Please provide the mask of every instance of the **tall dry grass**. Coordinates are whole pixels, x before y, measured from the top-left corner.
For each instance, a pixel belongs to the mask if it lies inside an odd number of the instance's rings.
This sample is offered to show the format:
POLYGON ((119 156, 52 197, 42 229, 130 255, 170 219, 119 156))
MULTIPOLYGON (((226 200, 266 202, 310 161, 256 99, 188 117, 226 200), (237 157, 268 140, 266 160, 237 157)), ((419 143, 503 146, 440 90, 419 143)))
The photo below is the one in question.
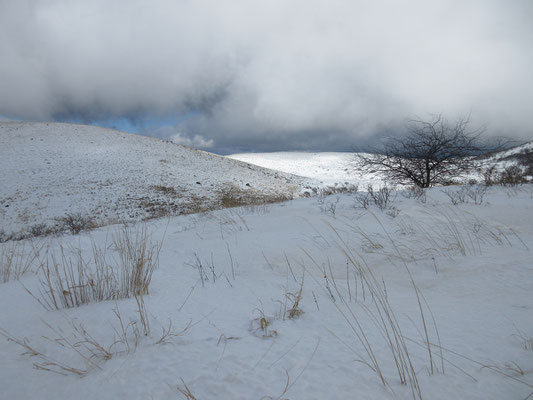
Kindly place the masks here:
POLYGON ((129 297, 137 295, 143 296, 149 294, 149 287, 153 273, 158 266, 159 262, 159 254, 162 246, 162 242, 155 244, 151 242, 146 225, 139 227, 126 226, 118 233, 113 238, 114 245, 119 254, 121 271, 120 276, 120 294, 124 297, 129 297))
MULTIPOLYGON (((358 361, 369 367, 376 375, 384 386, 389 387, 389 380, 384 371, 384 362, 392 363, 400 382, 410 388, 413 399, 422 400, 422 395, 411 353, 403 334, 401 326, 390 303, 385 288, 373 273, 362 257, 354 253, 342 238, 338 235, 337 247, 348 260, 348 265, 359 277, 361 286, 366 293, 365 301, 351 304, 337 283, 331 268, 327 270, 318 263, 313 256, 303 250, 315 268, 325 279, 324 284, 309 270, 310 275, 320 286, 335 308, 346 322, 355 338, 364 350, 363 354, 356 353, 358 361), (379 357, 375 349, 376 339, 372 334, 377 331, 391 358, 386 361, 379 357), (367 298, 371 303, 366 302, 367 298)), ((351 349, 351 345, 346 345, 351 349)))
MULTIPOLYGON (((47 332, 35 344, 28 339, 18 337, 0 327, 0 336, 24 349, 24 354, 32 358, 32 364, 35 369, 66 375, 73 375, 82 377, 95 370, 102 370, 102 363, 116 357, 130 354, 135 352, 142 341, 145 341, 150 334, 147 318, 148 314, 143 302, 137 309, 137 318, 129 318, 129 323, 121 313, 117 305, 112 310, 115 317, 115 323, 111 323, 106 330, 89 329, 84 323, 77 319, 69 317, 65 312, 61 314, 64 319, 63 323, 52 323, 48 321, 42 320, 47 332), (53 344, 45 349, 42 342, 43 340, 53 344)), ((168 326, 162 326, 162 332, 159 338, 152 338, 151 344, 160 345, 168 343, 177 337, 183 336, 193 325, 191 321, 180 331, 174 331, 170 318, 168 326)))
POLYGON ((91 251, 88 255, 80 249, 67 249, 61 245, 59 249, 59 255, 51 254, 41 268, 39 280, 40 284, 40 290, 37 296, 28 290, 38 301, 42 306, 48 310, 77 307, 92 302, 120 299, 147 295, 153 273, 159 266, 159 255, 162 243, 152 243, 146 226, 138 227, 125 226, 122 230, 113 236, 114 253, 109 254, 109 247, 105 244, 100 247, 93 240, 91 251))
POLYGON ((39 268, 40 262, 40 256, 44 248, 45 251, 46 242, 38 239, 30 241, 10 242, 4 244, 0 244, 0 282, 5 283, 11 280, 18 280, 25 274, 33 270, 34 271, 39 268))

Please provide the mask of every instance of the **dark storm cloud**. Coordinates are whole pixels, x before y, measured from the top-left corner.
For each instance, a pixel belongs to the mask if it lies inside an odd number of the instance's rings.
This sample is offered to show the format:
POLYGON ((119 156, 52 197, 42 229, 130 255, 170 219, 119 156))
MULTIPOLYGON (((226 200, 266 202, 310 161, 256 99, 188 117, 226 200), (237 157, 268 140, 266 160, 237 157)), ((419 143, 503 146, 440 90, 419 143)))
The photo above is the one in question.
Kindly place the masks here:
POLYGON ((188 144, 221 149, 244 147, 265 150, 288 148, 340 149, 350 144, 367 143, 372 137, 400 129, 406 118, 440 112, 451 118, 470 113, 473 124, 486 125, 490 133, 519 135, 531 138, 530 115, 533 105, 533 23, 532 1, 461 0, 411 1, 326 1, 322 0, 266 1, 104 1, 22 0, 0 2, 0 115, 26 119, 76 119, 88 122, 111 117, 137 119, 174 115, 186 116, 178 125, 143 130, 152 134, 188 144))

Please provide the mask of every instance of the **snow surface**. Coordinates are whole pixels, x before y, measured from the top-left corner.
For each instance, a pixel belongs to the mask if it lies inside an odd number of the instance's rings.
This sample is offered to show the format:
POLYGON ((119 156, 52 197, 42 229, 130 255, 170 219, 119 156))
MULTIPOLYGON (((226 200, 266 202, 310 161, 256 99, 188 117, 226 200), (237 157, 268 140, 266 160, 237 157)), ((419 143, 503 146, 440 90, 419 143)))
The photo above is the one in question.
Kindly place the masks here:
POLYGON ((113 221, 134 220, 156 216, 159 209, 169 209, 175 214, 212 207, 220 191, 226 188, 237 188, 244 191, 274 196, 298 196, 317 182, 262 168, 157 139, 90 126, 53 123, 30 123, 0 122, 0 160, 2 171, 0 178, 0 217, 2 221, 0 228, 7 233, 24 231, 38 224, 52 225, 55 219, 70 214, 80 213, 96 218, 101 225, 113 221))
POLYGON ((361 174, 358 170, 357 153, 327 152, 311 153, 313 152, 273 152, 269 153, 245 153, 229 155, 227 157, 263 167, 288 173, 316 179, 327 185, 332 185, 346 183, 359 184, 363 184, 374 181, 374 178, 361 174))
MULTIPOLYGON (((144 297, 151 327, 150 336, 141 338, 137 350, 127 353, 119 343, 112 347, 113 357, 107 360, 90 359, 94 365, 85 376, 63 375, 31 367, 42 364, 40 357, 21 354, 25 350, 11 341, 0 339, 0 385, 4 399, 184 399, 177 388, 187 388, 198 399, 413 399, 409 386, 401 385, 383 335, 366 311, 374 309, 371 297, 347 259, 349 254, 369 267, 385 293, 404 335, 419 382, 423 399, 524 399, 533 392, 533 264, 530 257, 533 246, 533 187, 526 185, 516 188, 491 187, 481 205, 466 203, 453 206, 441 188, 429 189, 426 203, 398 194, 393 204, 397 212, 354 208, 353 195, 331 196, 321 205, 321 199, 300 199, 274 205, 238 208, 150 221, 146 226, 154 243, 162 243, 159 268, 154 272, 149 295, 144 297), (444 361, 437 346, 432 346, 436 372, 432 376, 417 299, 407 268, 421 292, 430 342, 439 343, 427 303, 438 328, 444 361), (388 382, 386 387, 366 364, 369 357, 349 324, 360 323, 388 382), (303 278, 301 316, 290 320, 284 312, 294 293, 298 292, 303 278), (176 332, 191 324, 189 330, 165 344, 155 344, 170 320, 176 332), (266 334, 259 328, 262 316, 270 322, 266 334), (200 263, 206 273, 202 285, 200 263), (336 204, 335 210, 323 206, 329 203, 336 204)), ((44 278, 35 261, 32 273, 0 285, 0 328, 17 340, 22 340, 53 359, 81 369, 89 363, 57 337, 73 340, 71 321, 81 323, 93 338, 106 347, 117 341, 118 322, 112 311, 117 308, 125 321, 138 320, 135 299, 102 302, 58 311, 45 311, 25 289, 39 297, 39 280, 44 278)), ((113 235, 121 226, 112 226, 81 235, 34 240, 33 247, 42 246, 38 259, 42 262, 63 248, 81 252, 89 260, 93 246, 107 251, 110 265, 116 265, 113 235)), ((76 348, 84 355, 82 342, 76 348)), ((23 254, 31 248, 27 241, 23 254)), ((15 244, 3 243, 1 249, 15 244)))

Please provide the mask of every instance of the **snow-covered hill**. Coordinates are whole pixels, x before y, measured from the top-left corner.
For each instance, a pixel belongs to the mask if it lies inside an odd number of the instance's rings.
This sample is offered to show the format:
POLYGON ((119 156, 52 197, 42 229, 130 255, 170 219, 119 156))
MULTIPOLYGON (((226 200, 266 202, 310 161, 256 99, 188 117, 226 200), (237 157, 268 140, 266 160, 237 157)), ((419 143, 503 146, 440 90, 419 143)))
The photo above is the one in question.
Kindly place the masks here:
POLYGON ((53 123, 11 123, 0 123, 0 209, 1 229, 6 233, 26 231, 42 224, 51 225, 58 218, 78 213, 92 217, 97 224, 140 219, 209 209, 263 199, 291 198, 299 196, 307 186, 314 184, 310 180, 270 170, 189 148, 166 141, 90 126, 53 123))
POLYGON ((493 154, 484 161, 490 165, 495 165, 498 170, 502 170, 506 167, 513 165, 518 165, 529 179, 533 178, 533 142, 529 142, 510 149, 493 154))
POLYGON ((491 155, 490 159, 498 160, 507 159, 514 156, 533 153, 533 142, 528 142, 521 145, 516 146, 506 150, 501 151, 491 155))

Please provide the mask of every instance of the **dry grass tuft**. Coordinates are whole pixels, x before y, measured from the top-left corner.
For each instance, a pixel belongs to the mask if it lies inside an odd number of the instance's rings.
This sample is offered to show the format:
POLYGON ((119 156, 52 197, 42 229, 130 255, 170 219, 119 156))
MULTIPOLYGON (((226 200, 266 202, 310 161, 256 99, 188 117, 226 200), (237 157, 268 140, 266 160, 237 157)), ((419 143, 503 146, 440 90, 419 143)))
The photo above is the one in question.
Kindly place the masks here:
POLYGON ((291 319, 295 319, 302 315, 304 312, 300 307, 300 303, 302 299, 302 295, 304 283, 304 276, 302 276, 300 287, 297 293, 293 293, 287 292, 285 295, 287 299, 291 304, 290 308, 284 312, 284 317, 291 319))
POLYGON ((25 349, 24 355, 36 358, 41 361, 32 363, 34 368, 40 370, 58 373, 62 375, 66 375, 71 374, 79 376, 83 376, 87 373, 87 369, 81 369, 64 363, 48 356, 34 347, 27 338, 19 339, 15 337, 8 332, 0 328, 0 335, 4 336, 8 341, 12 342, 25 349))
POLYGON ((149 287, 154 270, 158 268, 160 250, 162 243, 154 244, 150 241, 146 227, 135 230, 126 226, 121 232, 114 236, 114 246, 118 253, 118 263, 114 258, 110 261, 107 252, 107 246, 99 247, 93 241, 91 257, 85 256, 80 249, 68 251, 61 246, 59 259, 53 253, 42 265, 40 279, 40 297, 35 296, 28 290, 46 310, 77 307, 92 302, 112 300, 141 296, 149 294, 149 287))
MULTIPOLYGON (((110 325, 112 334, 96 335, 87 328, 83 323, 64 314, 65 323, 60 326, 54 326, 47 321, 43 321, 49 333, 41 337, 54 345, 55 357, 51 357, 34 345, 26 338, 21 339, 17 338, 5 330, 0 328, 0 335, 24 349, 23 355, 27 355, 37 360, 32 365, 37 369, 67 375, 86 376, 90 371, 102 369, 102 363, 116 357, 134 353, 145 336, 150 333, 147 318, 148 314, 142 299, 138 299, 138 318, 130 319, 127 324, 117 305, 113 310, 116 322, 110 325)), ((172 322, 169 318, 169 323, 167 327, 162 326, 162 335, 158 340, 152 343, 157 345, 168 343, 174 338, 184 335, 191 326, 191 321, 180 332, 175 332, 172 327, 172 322)))
POLYGON ((120 291, 122 297, 141 296, 149 294, 149 287, 153 272, 158 268, 159 260, 159 254, 163 243, 154 244, 150 241, 146 225, 136 229, 126 225, 122 230, 113 237, 114 244, 119 253, 121 270, 120 277, 120 291))
POLYGON ((192 324, 192 320, 190 320, 188 324, 181 331, 177 332, 176 333, 173 329, 172 322, 169 318, 169 325, 166 327, 162 326, 162 334, 160 338, 154 343, 157 344, 166 344, 171 342, 173 338, 182 336, 191 328, 192 324))
POLYGON ((277 203, 293 199, 293 194, 289 192, 285 194, 279 193, 265 193, 251 188, 243 189, 233 184, 229 183, 222 187, 218 192, 218 202, 221 208, 231 208, 245 206, 255 206, 273 203, 277 203))
POLYGON ((137 305, 137 309, 139 316, 144 335, 145 336, 149 336, 151 332, 148 312, 147 311, 145 305, 143 296, 139 294, 134 295, 137 305))
POLYGON ((28 242, 12 242, 0 245, 0 282, 5 283, 11 280, 18 280, 23 275, 31 270, 35 263, 35 262, 40 263, 39 258, 41 252, 45 246, 45 242, 37 241, 33 241, 29 242, 30 249, 28 250, 28 242))
POLYGON ((277 331, 270 328, 274 318, 267 317, 263 311, 257 308, 254 310, 257 311, 259 315, 257 318, 252 319, 251 324, 251 332, 255 335, 264 338, 270 338, 275 337, 278 335, 277 331))
POLYGON ((374 205, 383 211, 389 209, 396 198, 396 193, 394 188, 385 185, 375 190, 371 184, 368 184, 366 192, 362 192, 356 193, 354 198, 356 203, 362 208, 367 209, 372 205, 374 205))
POLYGON ((184 396, 186 400, 197 400, 196 398, 191 391, 182 378, 180 378, 180 379, 182 383, 183 387, 177 386, 177 390, 184 396))
POLYGON ((518 332, 512 336, 519 340, 525 350, 532 350, 533 348, 533 337, 528 336, 522 332, 515 326, 516 331, 518 332))
MULTIPOLYGON (((334 227, 330 225, 337 239, 337 246, 347 260, 347 267, 353 269, 360 282, 363 293, 363 302, 357 302, 357 291, 355 307, 351 305, 351 291, 348 299, 336 282, 332 269, 329 263, 329 271, 318 263, 310 254, 304 251, 320 275, 324 275, 325 283, 323 283, 311 273, 311 277, 321 286, 326 296, 331 299, 333 305, 347 323, 355 337, 364 350, 364 355, 356 354, 359 361, 374 371, 383 385, 389 387, 388 381, 383 371, 382 360, 378 358, 374 350, 376 338, 369 336, 369 329, 364 325, 369 322, 377 329, 390 354, 389 362, 394 366, 400 382, 410 388, 412 398, 416 400, 422 400, 422 394, 412 356, 398 319, 390 303, 384 282, 377 279, 361 255, 351 249, 334 227)), ((431 374, 437 370, 432 349, 429 340, 429 325, 424 311, 431 312, 420 291, 416 285, 406 265, 405 266, 413 285, 418 303, 423 330, 423 340, 429 356, 429 368, 431 374)), ((438 337, 438 333, 434 318, 431 313, 433 325, 438 337)), ((347 286, 349 289, 349 268, 347 274, 347 286)), ((357 282, 353 285, 357 288, 357 282)))

